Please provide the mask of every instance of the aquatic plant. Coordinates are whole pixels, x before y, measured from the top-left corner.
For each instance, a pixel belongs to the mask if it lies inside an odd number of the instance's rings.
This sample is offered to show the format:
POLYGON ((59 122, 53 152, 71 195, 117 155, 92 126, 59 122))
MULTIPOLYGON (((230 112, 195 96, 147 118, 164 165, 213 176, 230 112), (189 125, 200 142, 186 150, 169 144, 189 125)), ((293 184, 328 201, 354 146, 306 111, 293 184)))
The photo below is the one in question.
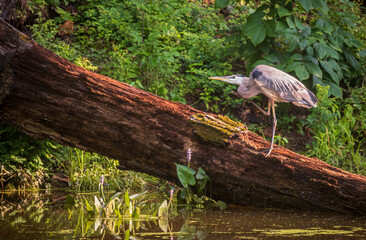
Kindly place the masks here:
POLYGON ((187 166, 175 163, 177 170, 177 175, 179 180, 183 187, 178 191, 177 196, 178 203, 183 203, 184 200, 187 206, 194 206, 198 208, 203 208, 205 204, 211 203, 221 208, 219 209, 225 209, 226 205, 223 201, 216 201, 211 198, 206 196, 206 186, 209 181, 210 183, 210 178, 206 173, 200 166, 197 171, 197 173, 194 169, 190 168, 192 154, 192 150, 188 147, 187 154, 187 166), (194 192, 191 187, 195 188, 194 192))

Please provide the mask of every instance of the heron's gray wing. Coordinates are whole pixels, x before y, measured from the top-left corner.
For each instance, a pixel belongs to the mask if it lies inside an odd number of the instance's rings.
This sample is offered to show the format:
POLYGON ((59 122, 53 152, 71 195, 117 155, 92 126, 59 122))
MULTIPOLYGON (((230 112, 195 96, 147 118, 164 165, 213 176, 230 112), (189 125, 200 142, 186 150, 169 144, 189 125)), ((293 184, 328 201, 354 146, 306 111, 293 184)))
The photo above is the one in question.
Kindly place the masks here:
POLYGON ((296 105, 307 108, 316 107, 316 104, 318 101, 315 95, 310 91, 299 81, 297 79, 286 73, 273 67, 268 66, 264 65, 259 65, 254 68, 251 74, 255 82, 264 93, 267 96, 277 101, 282 102, 291 102, 296 105))

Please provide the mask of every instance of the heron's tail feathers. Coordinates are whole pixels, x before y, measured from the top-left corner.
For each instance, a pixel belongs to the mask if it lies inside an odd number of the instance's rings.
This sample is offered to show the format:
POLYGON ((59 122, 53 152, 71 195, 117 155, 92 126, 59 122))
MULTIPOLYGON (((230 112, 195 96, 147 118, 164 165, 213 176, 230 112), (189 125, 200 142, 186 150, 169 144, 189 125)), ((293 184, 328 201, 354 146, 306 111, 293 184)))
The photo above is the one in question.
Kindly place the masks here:
POLYGON ((296 95, 296 100, 292 101, 291 102, 295 105, 307 108, 317 107, 318 100, 314 94, 309 90, 305 88, 296 95))

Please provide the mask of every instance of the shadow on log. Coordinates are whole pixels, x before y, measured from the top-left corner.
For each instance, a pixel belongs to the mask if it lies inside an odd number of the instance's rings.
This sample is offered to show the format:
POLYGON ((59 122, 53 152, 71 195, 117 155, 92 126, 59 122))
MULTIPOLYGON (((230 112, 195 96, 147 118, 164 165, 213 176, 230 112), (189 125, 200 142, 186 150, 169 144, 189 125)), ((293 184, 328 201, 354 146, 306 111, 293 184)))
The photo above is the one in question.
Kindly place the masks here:
POLYGON ((0 120, 17 128, 31 136, 42 139, 51 139, 65 145, 76 147, 110 157, 119 160, 121 168, 143 172, 172 181, 177 182, 175 163, 185 164, 186 149, 192 148, 192 168, 202 167, 211 179, 212 185, 213 197, 230 203, 253 206, 332 211, 344 213, 366 214, 366 177, 350 173, 331 166, 320 160, 303 156, 281 147, 275 149, 267 159, 261 151, 269 147, 269 143, 257 135, 245 130, 244 126, 225 117, 204 113, 188 106, 163 99, 155 95, 79 67, 47 50, 0 19, 0 120))

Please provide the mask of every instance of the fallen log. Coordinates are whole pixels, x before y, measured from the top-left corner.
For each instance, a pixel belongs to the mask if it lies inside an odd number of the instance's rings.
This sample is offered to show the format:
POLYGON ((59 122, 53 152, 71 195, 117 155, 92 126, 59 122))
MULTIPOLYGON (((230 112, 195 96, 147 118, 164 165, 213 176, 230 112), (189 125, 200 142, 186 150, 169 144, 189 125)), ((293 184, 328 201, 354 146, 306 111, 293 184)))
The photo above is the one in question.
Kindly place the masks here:
POLYGON ((226 117, 210 114, 196 110, 186 105, 169 101, 152 94, 82 68, 71 63, 39 45, 0 19, 0 120, 15 127, 31 136, 42 139, 51 139, 68 146, 76 147, 110 157, 119 160, 121 168, 143 172, 172 181, 177 182, 176 167, 174 163, 186 164, 186 152, 189 147, 192 151, 192 168, 202 167, 211 179, 212 185, 213 197, 231 203, 254 206, 333 211, 344 213, 366 214, 366 177, 350 173, 331 166, 321 160, 302 156, 282 147, 273 150, 267 159, 261 151, 269 147, 269 143, 257 135, 246 130, 244 125, 232 121, 226 117))

